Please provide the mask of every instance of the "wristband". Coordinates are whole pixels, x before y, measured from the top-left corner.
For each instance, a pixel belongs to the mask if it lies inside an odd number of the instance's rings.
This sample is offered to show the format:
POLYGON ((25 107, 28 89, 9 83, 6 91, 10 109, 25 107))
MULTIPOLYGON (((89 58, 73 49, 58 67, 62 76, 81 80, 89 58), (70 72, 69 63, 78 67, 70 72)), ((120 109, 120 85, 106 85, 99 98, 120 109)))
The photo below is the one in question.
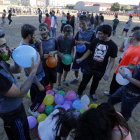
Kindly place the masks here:
POLYGON ((124 73, 123 78, 126 79, 127 74, 125 74, 124 73))

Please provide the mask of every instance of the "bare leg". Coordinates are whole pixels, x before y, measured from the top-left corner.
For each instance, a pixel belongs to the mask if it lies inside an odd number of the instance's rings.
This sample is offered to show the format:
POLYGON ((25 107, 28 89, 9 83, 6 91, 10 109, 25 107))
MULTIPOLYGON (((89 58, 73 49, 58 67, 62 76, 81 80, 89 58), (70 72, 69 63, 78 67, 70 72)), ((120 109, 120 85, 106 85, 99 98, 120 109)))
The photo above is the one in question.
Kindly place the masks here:
POLYGON ((79 71, 75 71, 75 77, 78 78, 78 75, 79 71))
POLYGON ((54 83, 50 82, 49 81, 51 88, 52 90, 53 88, 54 83))
POLYGON ((125 36, 126 38, 127 36, 127 31, 125 36))
POLYGON ((123 30, 121 36, 122 36, 124 32, 123 30))
POLYGON ((61 78, 62 74, 58 73, 58 85, 61 85, 61 78))
POLYGON ((64 70, 63 81, 65 81, 66 77, 68 73, 69 72, 65 71, 64 70))

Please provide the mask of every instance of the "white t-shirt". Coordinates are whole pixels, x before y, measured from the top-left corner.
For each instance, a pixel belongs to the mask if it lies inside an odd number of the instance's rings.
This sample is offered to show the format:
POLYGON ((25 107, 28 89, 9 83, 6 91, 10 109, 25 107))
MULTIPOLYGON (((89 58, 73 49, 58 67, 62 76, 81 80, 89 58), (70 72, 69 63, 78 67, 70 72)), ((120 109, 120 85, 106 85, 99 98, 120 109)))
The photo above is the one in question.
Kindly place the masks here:
MULTIPOLYGON (((53 115, 54 115, 60 111, 57 109, 55 110, 43 121, 39 123, 38 128, 38 134, 41 140, 55 140, 56 134, 55 127, 56 129, 56 122, 58 118, 58 117, 53 118, 53 121, 52 119, 53 115)), ((61 127, 61 125, 58 131, 57 136, 59 136, 60 131, 61 127)))
POLYGON ((124 43, 124 51, 122 55, 121 56, 122 59, 125 52, 130 45, 130 43, 128 43, 128 38, 127 38, 124 43))
POLYGON ((51 27, 54 27, 54 23, 55 25, 55 28, 57 28, 57 23, 56 25, 55 22, 56 20, 57 22, 57 17, 56 16, 52 16, 51 19, 51 27))

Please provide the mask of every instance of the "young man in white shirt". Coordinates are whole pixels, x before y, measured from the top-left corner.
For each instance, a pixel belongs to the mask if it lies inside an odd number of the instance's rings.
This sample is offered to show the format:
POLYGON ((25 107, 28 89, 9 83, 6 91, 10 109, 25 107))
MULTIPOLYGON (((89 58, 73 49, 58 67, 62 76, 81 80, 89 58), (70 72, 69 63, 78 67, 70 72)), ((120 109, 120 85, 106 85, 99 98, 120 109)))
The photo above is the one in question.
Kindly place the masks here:
POLYGON ((55 15, 55 11, 52 11, 51 22, 51 26, 52 38, 54 38, 55 37, 56 39, 56 34, 57 22, 57 17, 55 15))

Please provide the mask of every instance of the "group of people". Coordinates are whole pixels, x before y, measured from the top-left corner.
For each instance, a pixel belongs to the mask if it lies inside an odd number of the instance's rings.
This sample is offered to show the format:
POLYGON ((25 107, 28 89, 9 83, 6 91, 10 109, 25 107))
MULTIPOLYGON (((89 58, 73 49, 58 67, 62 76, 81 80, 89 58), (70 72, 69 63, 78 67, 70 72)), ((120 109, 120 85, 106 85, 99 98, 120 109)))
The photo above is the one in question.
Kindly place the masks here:
MULTIPOLYGON (((80 68, 82 73, 82 80, 77 90, 77 97, 80 98, 92 77, 92 81, 89 93, 93 102, 97 102, 97 98, 95 94, 100 81, 103 78, 106 82, 109 78, 110 72, 113 67, 118 51, 118 47, 110 37, 112 33, 112 27, 109 25, 99 25, 96 31, 88 27, 88 17, 84 14, 79 17, 79 22, 80 28, 75 37, 71 35, 73 29, 69 23, 63 26, 63 35, 56 36, 54 30, 57 23, 57 18, 53 10, 51 17, 51 23, 45 22, 39 24, 39 31, 42 39, 36 39, 36 29, 33 25, 25 24, 21 27, 21 35, 22 39, 19 46, 29 45, 34 48, 37 52, 38 57, 35 63, 33 58, 31 68, 26 68, 24 69, 27 79, 19 88, 16 80, 13 75, 13 73, 20 73, 22 68, 15 63, 13 65, 6 62, 11 56, 13 50, 10 50, 6 43, 5 34, 1 29, 0 32, 0 105, 0 116, 3 120, 5 130, 9 139, 17 139, 15 140, 25 139, 30 140, 29 127, 24 107, 22 103, 22 100, 27 94, 30 88, 30 94, 32 103, 28 111, 31 114, 36 117, 41 114, 37 110, 43 101, 43 100, 46 95, 45 86, 50 85, 52 90, 56 93, 59 92, 53 87, 57 80, 59 90, 64 90, 62 84, 69 86, 69 83, 66 79, 68 73, 71 69, 71 65, 66 65, 62 62, 64 58, 63 55, 68 54, 73 57, 72 71, 74 71, 75 78, 70 83, 73 84, 77 83, 79 79, 78 75, 80 68), (51 68, 46 65, 46 59, 50 56, 55 56, 57 53, 57 66, 51 68), (82 53, 78 52, 74 53, 74 46, 78 44, 86 46, 86 50, 82 53), (50 38, 49 33, 51 28, 53 34, 50 38), (63 79, 61 83, 62 73, 63 75, 63 79)), ((94 139, 113 140, 132 140, 127 122, 130 118, 133 110, 140 101, 140 78, 139 74, 140 70, 140 62, 139 64, 140 56, 139 52, 140 46, 140 27, 138 26, 132 29, 132 33, 126 41, 122 45, 119 51, 123 51, 123 46, 126 50, 124 54, 121 58, 120 62, 113 76, 109 92, 105 92, 106 95, 111 95, 107 103, 99 105, 96 109, 90 109, 81 115, 79 111, 73 108, 66 111, 61 108, 55 110, 42 122, 38 126, 38 138, 42 140, 51 139, 56 140, 62 137, 67 137, 67 140, 90 140, 94 139), (117 83, 115 77, 118 72, 125 78, 131 82, 126 86, 122 86, 117 83), (112 105, 114 105, 119 102, 122 102, 121 109, 121 114, 116 112, 112 105), (133 71, 132 77, 128 76, 125 72, 124 68, 127 68, 133 71)), ((45 15, 49 18, 49 13, 45 15)))

